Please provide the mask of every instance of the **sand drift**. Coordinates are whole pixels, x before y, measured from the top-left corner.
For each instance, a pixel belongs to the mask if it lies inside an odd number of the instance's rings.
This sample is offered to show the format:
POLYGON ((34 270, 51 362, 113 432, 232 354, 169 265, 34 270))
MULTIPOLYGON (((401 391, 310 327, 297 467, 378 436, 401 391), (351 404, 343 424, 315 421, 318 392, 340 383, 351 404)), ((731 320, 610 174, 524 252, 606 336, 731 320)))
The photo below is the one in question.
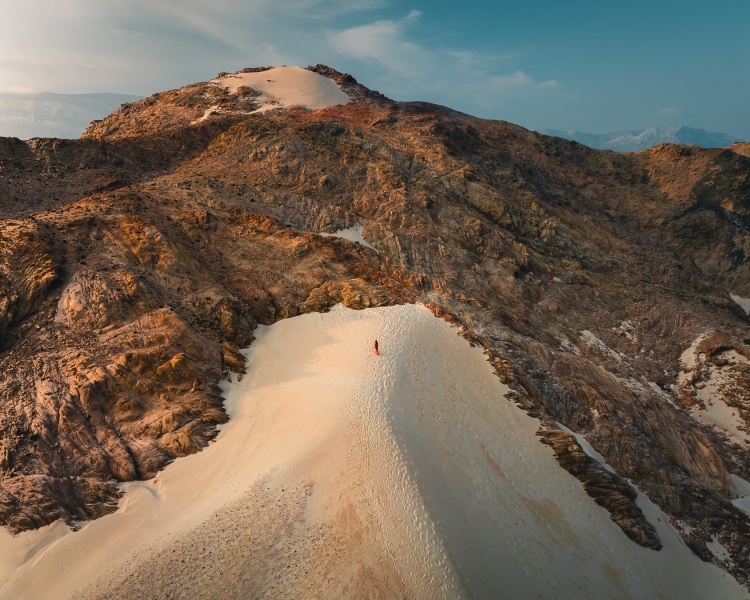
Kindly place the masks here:
POLYGON ((171 464, 152 481, 125 484, 126 494, 117 513, 87 524, 74 534, 61 524, 15 537, 0 533, 0 599, 83 598, 560 598, 746 598, 746 594, 731 577, 693 556, 656 508, 642 497, 640 503, 665 545, 661 552, 644 549, 627 539, 534 435, 538 425, 503 397, 507 393, 478 348, 473 348, 452 328, 422 307, 410 305, 354 312, 338 306, 328 314, 307 314, 261 329, 248 353, 248 376, 225 386, 230 421, 207 450, 171 464), (379 339, 381 356, 372 354, 373 340, 379 339))
POLYGON ((253 88, 259 95, 257 99, 262 106, 259 112, 272 109, 298 105, 313 109, 321 109, 350 102, 349 98, 334 81, 311 71, 297 67, 288 67, 284 66, 258 72, 242 72, 226 75, 211 82, 224 88, 234 95, 241 88, 253 88))

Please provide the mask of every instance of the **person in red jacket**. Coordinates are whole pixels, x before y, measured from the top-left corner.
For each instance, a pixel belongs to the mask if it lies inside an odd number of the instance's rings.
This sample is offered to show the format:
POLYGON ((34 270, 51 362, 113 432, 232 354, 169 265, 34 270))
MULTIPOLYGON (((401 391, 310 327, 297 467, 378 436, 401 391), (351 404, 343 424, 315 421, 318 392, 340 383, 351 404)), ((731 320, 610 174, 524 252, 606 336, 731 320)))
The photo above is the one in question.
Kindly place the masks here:
POLYGON ((380 355, 379 350, 379 345, 377 340, 375 340, 374 345, 374 351, 375 355, 380 355))

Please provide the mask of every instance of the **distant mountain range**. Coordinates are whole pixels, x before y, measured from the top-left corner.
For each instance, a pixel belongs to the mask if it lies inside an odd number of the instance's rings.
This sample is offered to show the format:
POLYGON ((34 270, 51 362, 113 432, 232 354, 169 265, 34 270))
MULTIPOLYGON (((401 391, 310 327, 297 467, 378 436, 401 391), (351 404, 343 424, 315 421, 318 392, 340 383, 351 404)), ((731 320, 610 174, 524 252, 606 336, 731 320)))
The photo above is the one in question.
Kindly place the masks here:
POLYGON ((0 136, 28 139, 37 137, 78 138, 91 121, 105 117, 121 104, 139 100, 140 96, 108 93, 70 94, 40 93, 42 94, 0 94, 0 136))
POLYGON ((703 129, 682 126, 681 127, 654 128, 642 130, 633 130, 599 134, 584 133, 579 131, 561 131, 549 129, 539 130, 542 134, 573 140, 593 148, 607 150, 624 151, 640 151, 664 143, 691 145, 708 148, 729 146, 736 142, 743 141, 726 133, 720 132, 709 132, 703 129))

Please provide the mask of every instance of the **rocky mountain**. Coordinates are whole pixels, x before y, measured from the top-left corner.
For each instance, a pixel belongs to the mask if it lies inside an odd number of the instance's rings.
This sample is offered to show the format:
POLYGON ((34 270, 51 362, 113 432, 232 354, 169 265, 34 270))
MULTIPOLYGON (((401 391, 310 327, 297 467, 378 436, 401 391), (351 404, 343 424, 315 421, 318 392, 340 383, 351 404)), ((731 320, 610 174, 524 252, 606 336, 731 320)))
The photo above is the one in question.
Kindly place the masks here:
POLYGON ((547 129, 540 132, 544 134, 576 141, 593 148, 626 152, 641 151, 665 143, 696 146, 707 148, 721 148, 730 146, 741 141, 729 134, 718 132, 709 132, 703 129, 681 126, 683 127, 653 128, 642 130, 632 130, 600 134, 584 133, 576 130, 568 131, 562 131, 547 129))
POLYGON ((104 118, 122 104, 140 100, 140 96, 107 93, 77 94, 57 94, 51 93, 29 94, 11 94, 0 94, 0 136, 28 139, 35 137, 78 138, 92 120, 104 118))
MULTIPOLYGON (((661 540, 636 503, 634 484, 660 507, 695 554, 724 568, 746 586, 750 580, 750 537, 743 480, 749 480, 750 322, 740 303, 750 297, 750 145, 715 150, 664 144, 637 154, 608 153, 499 121, 486 121, 427 103, 393 101, 320 64, 290 78, 325 77, 352 101, 316 109, 282 102, 280 69, 253 69, 159 94, 122 107, 90 126, 79 140, 0 140, 0 494, 0 523, 15 532, 63 519, 72 524, 113 511, 120 496, 119 482, 152 477, 164 464, 205 447, 226 417, 218 384, 230 371, 243 372, 245 359, 237 350, 251 343, 255 326, 343 303, 353 309, 421 301, 437 315, 462 326, 467 338, 484 349, 498 377, 512 388, 517 406, 540 420, 539 438, 634 542, 658 551, 661 540), (372 247, 323 234, 358 227, 372 247), (585 451, 590 444, 607 466, 585 451)), ((334 91, 316 82, 322 98, 334 91)))

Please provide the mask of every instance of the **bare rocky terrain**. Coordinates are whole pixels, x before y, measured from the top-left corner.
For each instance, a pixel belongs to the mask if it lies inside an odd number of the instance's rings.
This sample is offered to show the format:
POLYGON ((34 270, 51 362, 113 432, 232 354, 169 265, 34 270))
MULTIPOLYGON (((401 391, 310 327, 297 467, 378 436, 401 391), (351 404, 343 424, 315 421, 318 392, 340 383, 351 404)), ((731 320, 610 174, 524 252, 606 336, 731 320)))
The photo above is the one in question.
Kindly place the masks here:
POLYGON ((513 388, 517 405, 541 420, 539 437, 633 541, 658 550, 661 541, 634 501, 634 484, 660 506, 696 554, 725 568, 746 586, 750 580, 750 529, 747 516, 731 502, 739 495, 731 474, 750 479, 747 440, 707 420, 706 385, 718 391, 707 403, 724 403, 743 433, 750 422, 750 320, 730 294, 750 299, 750 158, 746 143, 723 149, 663 145, 635 155, 597 151, 567 140, 543 136, 506 122, 482 120, 428 103, 395 103, 324 66, 313 70, 335 80, 355 101, 315 112, 301 108, 257 114, 253 90, 232 94, 210 83, 199 83, 123 106, 76 140, 0 140, 0 523, 15 532, 63 519, 72 524, 113 511, 120 496, 118 482, 151 477, 168 462, 206 446, 226 419, 217 382, 245 365, 238 349, 252 343, 254 327, 342 302, 353 309, 421 301, 438 315, 463 326, 467 338, 484 348, 499 377, 513 388), (318 235, 358 225, 376 251, 340 238, 318 235), (563 427, 583 435, 616 474, 594 461, 563 427), (692 347, 695 360, 686 366, 683 353, 692 347), (711 551, 718 541, 727 555, 711 551))

